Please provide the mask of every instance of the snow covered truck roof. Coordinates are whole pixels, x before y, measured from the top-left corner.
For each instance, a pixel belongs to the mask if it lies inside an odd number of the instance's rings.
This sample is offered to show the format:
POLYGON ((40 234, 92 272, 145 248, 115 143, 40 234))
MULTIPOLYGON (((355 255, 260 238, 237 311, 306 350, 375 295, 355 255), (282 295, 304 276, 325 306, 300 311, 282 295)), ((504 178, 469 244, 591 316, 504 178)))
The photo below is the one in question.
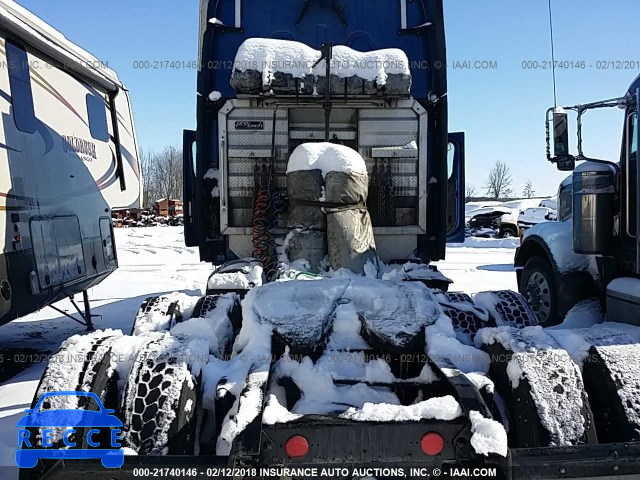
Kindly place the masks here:
POLYGON ((56 61, 61 63, 68 69, 83 77, 88 79, 109 90, 113 90, 124 87, 117 74, 94 56, 69 40, 61 33, 29 11, 12 0, 0 0, 0 26, 30 45, 46 54, 56 61))

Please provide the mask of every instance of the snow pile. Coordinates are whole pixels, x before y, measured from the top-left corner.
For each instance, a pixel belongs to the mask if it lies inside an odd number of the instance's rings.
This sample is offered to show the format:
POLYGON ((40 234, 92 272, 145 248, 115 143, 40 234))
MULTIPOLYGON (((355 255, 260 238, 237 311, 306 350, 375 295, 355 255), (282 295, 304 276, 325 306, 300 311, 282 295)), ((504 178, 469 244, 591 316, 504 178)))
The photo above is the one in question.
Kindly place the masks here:
MULTIPOLYGON (((399 399, 390 389, 370 386, 364 383, 340 385, 334 384, 334 380, 330 365, 326 362, 314 364, 310 358, 306 357, 299 362, 293 360, 286 354, 276 364, 274 372, 274 382, 285 377, 290 378, 300 390, 301 398, 292 408, 292 413, 305 415, 314 414, 326 414, 336 412, 343 412, 350 407, 362 407, 366 401, 377 403, 387 403, 395 405, 400 405, 399 399)), ((343 367, 348 364, 348 361, 341 362, 343 367)))
POLYGON ((480 412, 472 410, 469 414, 469 418, 471 422, 471 428, 472 434, 471 443, 476 453, 487 456, 491 453, 506 457, 508 452, 507 435, 504 427, 497 421, 484 417, 480 412))
POLYGON ((525 239, 535 235, 543 239, 550 250, 554 261, 560 273, 566 273, 572 271, 588 271, 594 278, 599 276, 595 258, 597 258, 593 255, 586 255, 576 254, 573 250, 573 235, 572 222, 546 222, 538 224, 527 230, 524 234, 525 239))
POLYGON ((245 387, 241 395, 237 397, 231 410, 223 422, 222 428, 217 441, 216 449, 217 455, 229 455, 234 440, 253 420, 257 418, 262 408, 263 402, 263 386, 267 382, 269 374, 269 364, 264 364, 257 365, 250 371, 246 380, 245 387))
POLYGON ((225 355, 229 344, 233 335, 233 327, 229 315, 235 304, 239 301, 239 297, 235 292, 219 296, 214 308, 206 313, 205 317, 199 318, 192 318, 175 326, 170 330, 171 334, 196 339, 200 339, 206 341, 209 346, 209 352, 217 357, 221 357, 225 355))
POLYGON ((239 271, 231 272, 217 272, 210 276, 207 286, 208 290, 247 290, 262 285, 264 268, 257 262, 253 262, 242 266, 239 271))
POLYGON ((203 177, 204 180, 215 180, 216 184, 212 190, 211 193, 212 198, 216 198, 220 197, 219 178, 219 170, 210 168, 203 177))
POLYGON ((444 367, 453 367, 466 373, 477 372, 488 373, 490 364, 490 357, 486 352, 460 342, 457 338, 450 318, 442 314, 434 324, 426 327, 425 331, 426 343, 427 343, 426 350, 430 358, 437 364, 444 367))
MULTIPOLYGON (((551 328, 544 330, 553 338, 567 351, 577 365, 582 368, 584 361, 587 357, 592 346, 605 346, 628 345, 637 343, 637 340, 628 334, 629 329, 623 330, 616 328, 616 324, 607 323, 595 325, 590 328, 564 329, 559 329, 551 328)), ((640 332, 640 328, 628 325, 633 332, 634 329, 640 332)))
POLYGON ((302 43, 284 40, 259 38, 251 38, 244 41, 239 48, 235 57, 233 74, 236 70, 240 71, 255 70, 262 71, 263 85, 268 86, 270 85, 276 72, 289 74, 296 78, 303 78, 307 75, 311 75, 313 66, 321 57, 320 52, 302 43))
POLYGON ((514 353, 544 349, 549 349, 558 348, 559 345, 547 334, 541 326, 533 326, 520 329, 508 326, 500 326, 500 327, 480 329, 477 333, 475 339, 475 343, 478 348, 487 345, 492 345, 498 343, 507 350, 514 353))
POLYGON ((432 398, 409 406, 390 404, 376 404, 368 402, 363 405, 362 408, 350 408, 339 417, 356 421, 385 422, 398 422, 417 421, 429 419, 449 421, 462 416, 462 410, 455 398, 450 396, 432 398))
MULTIPOLYGON (((259 415, 262 408, 262 388, 268 377, 272 355, 271 350, 272 326, 260 323, 251 313, 251 300, 244 299, 243 306, 244 319, 242 329, 234 344, 231 361, 224 361, 213 356, 209 356, 209 361, 202 369, 202 396, 204 409, 214 410, 214 400, 229 396, 234 398, 234 402, 229 412, 223 420, 221 433, 217 440, 216 451, 218 455, 229 455, 233 441, 237 435, 259 415)), ((259 289, 255 289, 249 292, 248 298, 259 289)))
POLYGON ((318 143, 306 143, 302 144, 295 149, 291 155, 287 165, 286 173, 300 171, 321 170, 324 178, 330 172, 342 172, 352 174, 368 175, 365 162, 361 155, 356 151, 346 146, 324 142, 318 143))
POLYGON ((377 383, 392 383, 396 380, 390 369, 389 365, 383 359, 368 359, 364 351, 342 351, 328 350, 318 360, 315 365, 320 370, 330 372, 332 378, 338 380, 347 380, 377 383))
MULTIPOLYGON (((249 292, 243 303, 243 322, 268 324, 288 342, 301 345, 314 346, 324 339, 330 328, 337 304, 351 304, 362 320, 363 325, 369 334, 381 337, 397 346, 405 345, 423 328, 433 322, 442 314, 442 310, 429 289, 418 283, 398 283, 366 279, 359 277, 355 279, 323 279, 311 282, 301 280, 269 284, 249 292), (417 320, 414 312, 422 312, 417 320)), ((242 345, 248 342, 248 331, 243 326, 237 341, 242 345)))
POLYGON ((611 281, 607 287, 609 291, 624 295, 630 296, 635 298, 640 295, 640 280, 632 278, 618 278, 611 281))
POLYGON ((497 238, 467 237, 463 243, 452 243, 448 244, 448 247, 462 247, 494 249, 495 248, 507 248, 514 249, 520 247, 520 240, 514 237, 501 239, 497 238))
POLYGON ((181 292, 174 292, 169 294, 160 296, 158 301, 149 311, 139 312, 136 318, 132 335, 142 335, 146 333, 157 331, 165 331, 169 329, 174 318, 167 314, 169 307, 172 303, 177 302, 181 313, 184 318, 188 318, 193 314, 193 310, 200 296, 187 295, 181 292))
POLYGON ((479 372, 471 372, 464 374, 479 391, 484 389, 487 393, 494 394, 495 386, 492 380, 487 377, 485 373, 479 372))
POLYGON ((338 304, 334 312, 334 319, 332 327, 332 332, 327 347, 328 351, 334 350, 357 349, 368 349, 369 347, 361 336, 361 330, 362 326, 360 318, 357 311, 351 302, 346 304, 338 304))
POLYGON ((417 263, 408 262, 401 265, 383 265, 381 269, 382 273, 382 279, 392 281, 425 280, 437 280, 452 283, 454 282, 437 270, 430 267, 429 265, 417 263))
POLYGON ((581 328, 588 328, 596 324, 602 323, 603 319, 603 315, 600 303, 597 299, 593 299, 589 300, 585 300, 578 303, 571 308, 565 317, 564 321, 561 324, 548 328, 548 330, 570 329, 581 328))
POLYGON ((262 420, 265 425, 273 425, 277 423, 286 423, 297 420, 303 416, 301 415, 291 413, 281 404, 276 394, 270 394, 265 408, 263 412, 262 420))
MULTIPOLYGON (((262 72, 263 86, 269 86, 274 78, 275 73, 289 74, 295 78, 303 78, 309 75, 324 76, 326 72, 326 64, 324 60, 314 67, 321 57, 321 52, 301 43, 287 40, 258 38, 252 38, 244 41, 239 48, 235 58, 234 71, 258 70, 262 72)), ((369 52, 359 52, 345 46, 333 46, 333 59, 331 60, 332 74, 342 78, 349 78, 355 76, 370 81, 375 81, 377 85, 384 86, 389 75, 394 74, 410 75, 409 64, 406 54, 401 49, 388 49, 369 52)))

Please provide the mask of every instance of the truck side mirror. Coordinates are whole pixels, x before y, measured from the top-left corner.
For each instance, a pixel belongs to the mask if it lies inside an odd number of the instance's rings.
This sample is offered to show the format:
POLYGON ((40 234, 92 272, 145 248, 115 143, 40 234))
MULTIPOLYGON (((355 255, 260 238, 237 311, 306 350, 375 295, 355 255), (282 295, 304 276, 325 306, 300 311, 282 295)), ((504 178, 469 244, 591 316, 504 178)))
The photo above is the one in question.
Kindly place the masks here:
POLYGON ((575 158, 569 154, 569 148, 568 121, 568 115, 564 110, 556 109, 553 114, 554 155, 558 170, 563 171, 571 171, 575 169, 575 158))

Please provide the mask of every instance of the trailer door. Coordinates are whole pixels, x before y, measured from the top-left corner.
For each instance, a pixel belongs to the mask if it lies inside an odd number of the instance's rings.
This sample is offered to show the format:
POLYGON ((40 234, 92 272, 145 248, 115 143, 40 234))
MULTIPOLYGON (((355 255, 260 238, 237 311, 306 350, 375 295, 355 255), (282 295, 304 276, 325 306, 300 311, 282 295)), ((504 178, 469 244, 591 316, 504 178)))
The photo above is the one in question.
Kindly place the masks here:
POLYGON ((447 210, 447 243, 460 243, 464 241, 465 235, 465 223, 464 218, 465 206, 465 152, 464 148, 465 142, 464 133, 449 133, 448 159, 447 210))

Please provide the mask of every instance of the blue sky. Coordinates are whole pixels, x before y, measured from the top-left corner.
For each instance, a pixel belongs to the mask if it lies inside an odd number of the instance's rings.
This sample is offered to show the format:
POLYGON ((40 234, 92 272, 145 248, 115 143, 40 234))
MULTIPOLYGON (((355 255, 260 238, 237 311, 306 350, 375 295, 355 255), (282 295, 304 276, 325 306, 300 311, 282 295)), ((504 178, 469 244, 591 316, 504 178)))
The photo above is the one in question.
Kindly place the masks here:
MULTIPOLYGON (((506 162, 512 167, 514 193, 519 194, 529 178, 538 194, 554 194, 563 176, 545 158, 544 113, 554 103, 550 69, 524 69, 522 62, 550 60, 547 0, 445 0, 445 19, 450 62, 485 60, 497 62, 497 69, 449 69, 450 131, 466 131, 468 181, 481 192, 490 168, 497 159, 506 162)), ((192 61, 197 57, 198 0, 165 1, 151 0, 17 0, 23 5, 115 69, 132 93, 134 112, 140 145, 145 148, 160 149, 167 145, 181 145, 182 128, 195 128, 196 72, 190 69, 143 70, 134 68, 135 61, 160 60, 192 61)), ((599 0, 553 0, 556 60, 585 62, 586 69, 557 69, 558 103, 566 105, 623 95, 630 83, 640 70, 640 44, 637 27, 637 15, 640 11, 637 0, 606 2, 599 0), (596 68, 602 61, 629 61, 637 63, 630 69, 596 68)), ((622 112, 616 110, 588 114, 583 128, 585 153, 598 158, 618 160, 622 127, 622 112)))

